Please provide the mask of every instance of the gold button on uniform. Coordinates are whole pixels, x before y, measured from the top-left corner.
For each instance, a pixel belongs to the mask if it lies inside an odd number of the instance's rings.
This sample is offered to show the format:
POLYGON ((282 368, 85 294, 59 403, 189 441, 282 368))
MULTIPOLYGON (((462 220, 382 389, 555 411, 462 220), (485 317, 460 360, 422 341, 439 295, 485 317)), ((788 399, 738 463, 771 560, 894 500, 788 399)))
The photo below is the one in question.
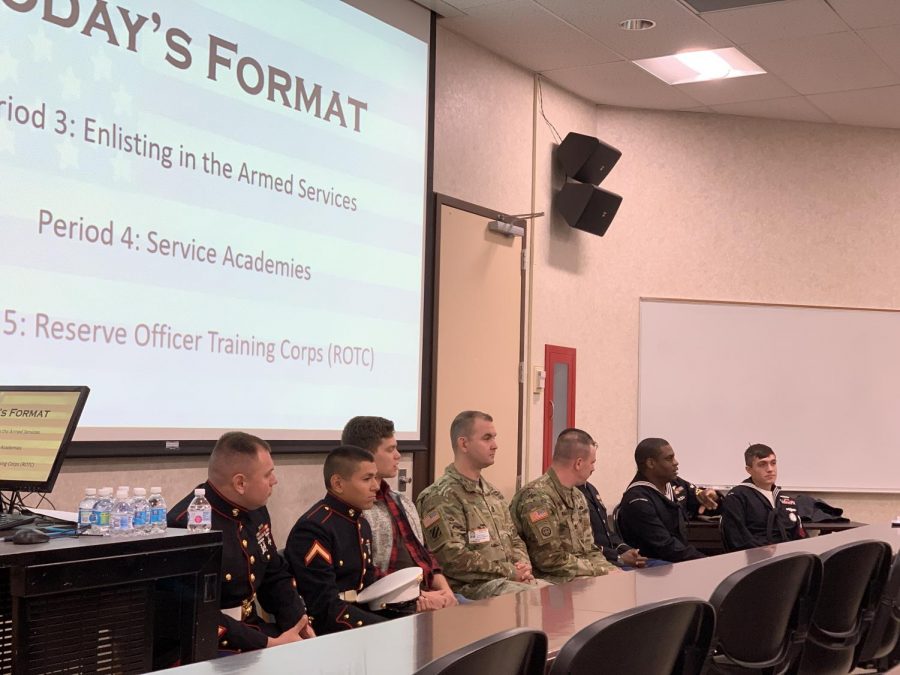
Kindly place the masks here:
POLYGON ((226 573, 225 575, 225 579, 226 581, 230 581, 232 580, 232 576, 230 573, 226 573))
POLYGON ((221 644, 222 647, 227 647, 228 643, 228 641, 226 640, 222 640, 220 644, 221 644))
POLYGON ((234 516, 236 517, 240 514, 239 509, 236 508, 232 510, 233 517, 234 516))
POLYGON ((255 574, 251 573, 249 578, 251 582, 255 582, 255 574))
POLYGON ((362 620, 358 620, 360 621, 357 621, 357 626, 361 626, 363 625, 363 621, 362 620))
POLYGON ((251 564, 255 564, 255 558, 252 554, 250 557, 250 562, 251 564))
POLYGON ((243 541, 242 539, 242 545, 245 549, 248 545, 248 542, 245 538, 243 541))

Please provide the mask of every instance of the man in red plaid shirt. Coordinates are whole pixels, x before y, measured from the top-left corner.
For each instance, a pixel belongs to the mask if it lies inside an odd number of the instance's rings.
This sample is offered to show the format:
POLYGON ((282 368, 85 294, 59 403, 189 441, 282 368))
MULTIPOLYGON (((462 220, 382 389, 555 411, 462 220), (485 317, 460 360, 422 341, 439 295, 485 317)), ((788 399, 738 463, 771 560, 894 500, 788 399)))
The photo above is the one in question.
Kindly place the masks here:
POLYGON ((414 504, 406 495, 392 490, 385 479, 397 477, 400 456, 393 422, 381 417, 358 416, 351 419, 342 432, 342 444, 358 446, 369 451, 374 455, 380 487, 373 508, 366 510, 363 515, 371 524, 373 557, 374 563, 382 572, 387 573, 408 567, 417 566, 423 570, 423 584, 417 604, 417 611, 433 610, 457 604, 457 600, 433 555, 424 547, 419 515, 414 504))

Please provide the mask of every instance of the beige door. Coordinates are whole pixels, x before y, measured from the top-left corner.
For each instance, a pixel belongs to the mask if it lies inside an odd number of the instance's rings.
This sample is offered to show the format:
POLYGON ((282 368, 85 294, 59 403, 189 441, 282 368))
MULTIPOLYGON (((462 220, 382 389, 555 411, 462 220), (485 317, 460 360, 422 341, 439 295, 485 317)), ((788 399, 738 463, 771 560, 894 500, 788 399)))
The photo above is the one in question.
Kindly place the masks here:
POLYGON ((434 391, 435 477, 439 477, 453 458, 449 435, 450 424, 455 415, 466 409, 482 410, 493 417, 498 433, 496 463, 485 471, 485 477, 509 498, 514 494, 519 471, 521 391, 519 377, 522 337, 522 237, 513 237, 489 231, 488 223, 497 214, 447 199, 438 208, 436 271, 436 341, 434 391))

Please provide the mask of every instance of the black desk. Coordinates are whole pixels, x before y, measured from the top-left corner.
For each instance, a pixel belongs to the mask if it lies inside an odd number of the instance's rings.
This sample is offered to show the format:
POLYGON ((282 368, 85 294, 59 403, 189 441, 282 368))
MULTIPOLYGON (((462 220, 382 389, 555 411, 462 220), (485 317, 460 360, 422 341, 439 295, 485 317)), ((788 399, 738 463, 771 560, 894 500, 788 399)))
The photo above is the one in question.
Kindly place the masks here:
POLYGON ((548 634, 551 659, 575 632, 599 619, 636 606, 671 598, 690 596, 708 599, 722 579, 734 571, 779 554, 795 551, 823 552, 845 543, 867 539, 887 540, 896 551, 900 546, 900 529, 884 524, 863 527, 779 545, 596 578, 582 578, 565 584, 499 597, 374 625, 293 644, 186 666, 168 672, 172 675, 219 675, 294 672, 342 675, 390 673, 394 675, 406 675, 438 657, 487 635, 518 626, 537 628, 548 634))
POLYGON ((154 643, 158 652, 168 651, 185 664, 215 656, 221 547, 221 532, 195 534, 173 529, 164 534, 122 539, 87 536, 79 538, 54 539, 44 544, 22 546, 0 541, 0 675, 25 673, 68 672, 143 673, 154 668, 154 643))

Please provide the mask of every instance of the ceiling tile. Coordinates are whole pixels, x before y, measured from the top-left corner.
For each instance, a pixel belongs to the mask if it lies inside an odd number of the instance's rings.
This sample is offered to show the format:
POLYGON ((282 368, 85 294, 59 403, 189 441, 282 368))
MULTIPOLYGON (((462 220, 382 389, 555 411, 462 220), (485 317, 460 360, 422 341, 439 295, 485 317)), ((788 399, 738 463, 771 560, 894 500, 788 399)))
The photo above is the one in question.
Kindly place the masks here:
POLYGON ((422 6, 435 12, 440 17, 459 16, 464 13, 444 0, 412 0, 422 6))
POLYGON ((443 0, 452 6, 460 10, 468 10, 477 7, 503 2, 506 0, 443 0))
POLYGON ((895 128, 900 128, 900 86, 889 87, 812 95, 808 97, 815 105, 827 113, 835 122, 853 125, 895 128))
POLYGON ((710 107, 718 113, 798 121, 827 123, 831 121, 826 115, 801 96, 761 101, 752 101, 714 105, 710 107))
POLYGON ((743 8, 713 12, 703 14, 702 18, 723 35, 738 44, 847 31, 848 27, 824 0, 789 0, 772 4, 751 6, 743 8))
POLYGON ((797 92, 774 76, 767 74, 757 75, 678 85, 677 87, 695 99, 707 105, 725 103, 779 98, 795 96, 797 92))
POLYGON ((895 25, 857 31, 860 36, 887 65, 893 69, 896 73, 900 73, 900 25, 895 25))
POLYGON ((900 83, 900 77, 888 68, 868 46, 853 32, 836 33, 747 44, 742 46, 742 50, 767 71, 775 75, 801 94, 808 94, 883 86, 900 83))
POLYGON ((613 63, 550 71, 544 74, 547 79, 570 91, 597 103, 617 106, 675 110, 694 108, 702 104, 686 94, 654 77, 627 60, 613 63))
POLYGON ((601 2, 586 2, 582 0, 535 0, 561 18, 582 30, 627 59, 647 58, 671 54, 678 51, 727 47, 732 45, 695 14, 674 0, 663 2, 659 0, 605 0, 601 2), (651 19, 657 24, 653 29, 641 31, 626 31, 617 26, 622 20, 635 18, 651 19))
POLYGON ((468 16, 441 19, 441 25, 528 69, 536 72, 558 68, 604 63, 621 59, 618 55, 607 49, 596 41, 529 0, 509 0, 504 2, 474 8, 468 11, 468 16))
POLYGON ((896 24, 900 24, 900 3, 895 0, 828 0, 835 11, 852 27, 857 29, 896 24))

